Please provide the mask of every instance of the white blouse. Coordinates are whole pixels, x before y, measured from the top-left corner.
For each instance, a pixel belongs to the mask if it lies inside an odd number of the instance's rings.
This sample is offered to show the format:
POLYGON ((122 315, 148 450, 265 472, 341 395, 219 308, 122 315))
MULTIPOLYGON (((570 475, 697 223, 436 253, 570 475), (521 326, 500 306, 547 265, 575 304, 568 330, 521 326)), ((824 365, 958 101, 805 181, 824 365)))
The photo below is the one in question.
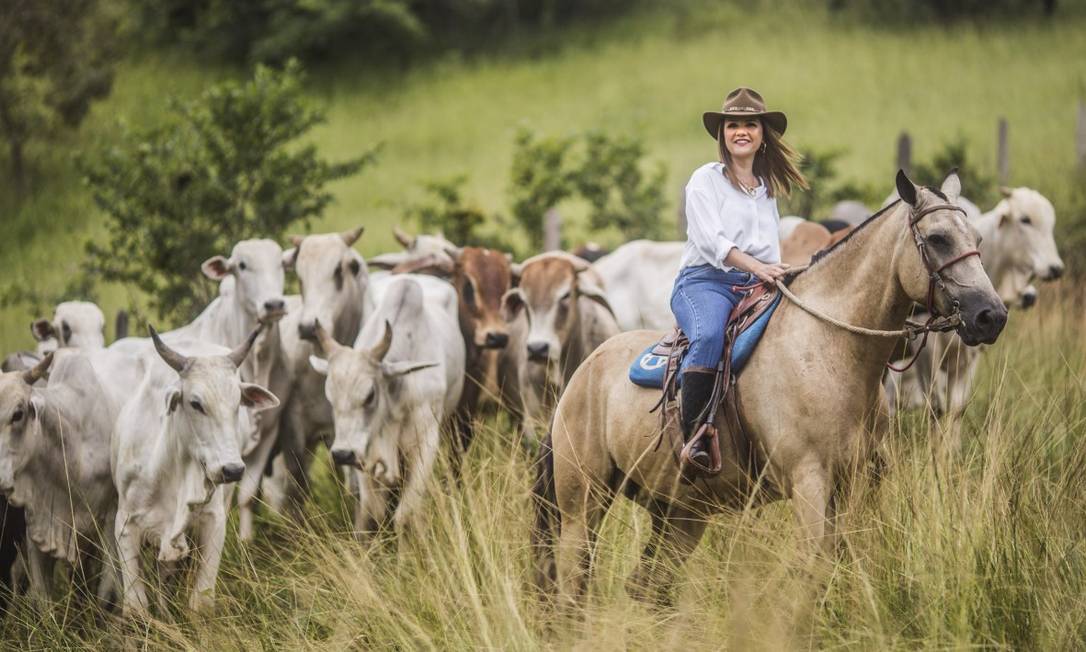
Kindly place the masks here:
POLYGON ((767 264, 780 263, 779 215, 775 198, 769 197, 764 179, 756 190, 753 197, 734 187, 723 173, 724 165, 718 162, 712 162, 699 167, 692 175, 685 189, 685 210, 688 237, 683 254, 681 267, 709 264, 726 271, 733 269, 722 262, 733 247, 767 264))

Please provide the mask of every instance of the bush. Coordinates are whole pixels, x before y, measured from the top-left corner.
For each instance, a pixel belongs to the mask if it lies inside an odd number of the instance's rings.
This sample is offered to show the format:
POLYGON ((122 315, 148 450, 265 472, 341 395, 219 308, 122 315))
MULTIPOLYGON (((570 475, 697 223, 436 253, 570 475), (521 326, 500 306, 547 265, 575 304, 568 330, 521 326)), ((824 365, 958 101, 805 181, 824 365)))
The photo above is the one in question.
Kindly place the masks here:
POLYGON ((962 182, 964 196, 980 207, 991 207, 999 199, 997 182, 994 176, 985 174, 967 157, 968 141, 965 136, 959 135, 956 139, 946 142, 940 150, 933 155, 929 162, 914 163, 911 176, 916 183, 938 188, 949 171, 957 167, 962 182))
POLYGON ((460 246, 475 246, 507 251, 513 251, 512 244, 501 235, 506 225, 503 217, 499 215, 488 215, 474 203, 465 202, 463 198, 463 186, 467 183, 468 175, 459 175, 448 179, 431 181, 424 185, 431 201, 410 206, 406 212, 406 217, 415 222, 421 232, 442 234, 452 242, 460 246), (485 232, 484 227, 488 224, 499 229, 499 233, 485 232))
POLYGON ((146 294, 159 317, 175 323, 191 319, 215 294, 211 284, 195 282, 195 274, 206 257, 228 251, 237 240, 256 237, 282 239, 286 229, 320 215, 332 199, 324 184, 354 174, 374 159, 375 151, 336 165, 319 158, 314 145, 298 146, 297 141, 324 118, 321 113, 304 104, 300 66, 292 61, 281 73, 259 65, 251 79, 243 83, 229 81, 211 87, 196 101, 171 100, 169 121, 143 131, 126 133, 119 143, 79 162, 97 205, 107 214, 108 244, 88 243, 89 270, 108 281, 132 284, 146 294))

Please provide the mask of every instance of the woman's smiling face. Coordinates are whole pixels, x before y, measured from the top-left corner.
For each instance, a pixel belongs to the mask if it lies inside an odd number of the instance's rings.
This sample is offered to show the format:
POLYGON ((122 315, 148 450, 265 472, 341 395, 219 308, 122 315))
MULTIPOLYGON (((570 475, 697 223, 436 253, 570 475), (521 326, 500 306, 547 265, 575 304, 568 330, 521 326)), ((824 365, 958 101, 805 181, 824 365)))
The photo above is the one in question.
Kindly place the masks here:
POLYGON ((724 122, 724 138, 727 149, 733 158, 744 158, 753 157, 763 143, 763 137, 761 121, 756 118, 727 118, 724 122))

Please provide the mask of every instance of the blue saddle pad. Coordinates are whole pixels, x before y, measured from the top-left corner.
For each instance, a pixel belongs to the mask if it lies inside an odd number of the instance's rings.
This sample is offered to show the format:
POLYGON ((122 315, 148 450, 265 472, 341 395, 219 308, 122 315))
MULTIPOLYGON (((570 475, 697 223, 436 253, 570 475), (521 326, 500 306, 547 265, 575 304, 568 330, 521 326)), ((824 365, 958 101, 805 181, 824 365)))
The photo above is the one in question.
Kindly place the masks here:
MULTIPOLYGON (((781 296, 779 292, 773 302, 753 324, 739 335, 732 349, 731 371, 737 376, 752 354, 780 300, 781 296)), ((658 344, 654 342, 634 360, 629 369, 629 380, 639 386, 658 389, 662 387, 667 365, 667 357, 653 354, 652 349, 658 344)))

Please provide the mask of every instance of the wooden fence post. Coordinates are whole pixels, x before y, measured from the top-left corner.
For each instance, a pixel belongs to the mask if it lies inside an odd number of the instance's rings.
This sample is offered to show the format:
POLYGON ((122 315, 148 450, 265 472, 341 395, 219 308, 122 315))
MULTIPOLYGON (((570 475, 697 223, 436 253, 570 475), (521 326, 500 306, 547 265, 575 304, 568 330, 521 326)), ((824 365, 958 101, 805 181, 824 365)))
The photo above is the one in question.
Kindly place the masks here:
POLYGON ((115 319, 114 340, 122 339, 128 336, 129 324, 129 317, 127 312, 122 309, 117 312, 115 319))
POLYGON ((687 240, 687 223, 685 209, 685 186, 680 188, 677 215, 677 230, 678 240, 683 241, 687 240))
POLYGON ((543 240, 544 246, 544 251, 553 251, 561 249, 561 218, 557 208, 550 208, 544 215, 544 236, 543 240))
POLYGON ((1076 140, 1076 147, 1077 161, 1080 166, 1086 167, 1086 101, 1080 99, 1078 106, 1076 140))
POLYGON ((1000 117, 998 121, 998 132, 997 159, 999 183, 1002 185, 1008 185, 1010 176, 1009 159, 1009 148, 1008 125, 1007 121, 1004 117, 1000 117))
POLYGON ((911 138, 908 133, 903 131, 899 137, 897 145, 897 167, 902 170, 907 174, 911 174, 911 161, 912 145, 911 138))

